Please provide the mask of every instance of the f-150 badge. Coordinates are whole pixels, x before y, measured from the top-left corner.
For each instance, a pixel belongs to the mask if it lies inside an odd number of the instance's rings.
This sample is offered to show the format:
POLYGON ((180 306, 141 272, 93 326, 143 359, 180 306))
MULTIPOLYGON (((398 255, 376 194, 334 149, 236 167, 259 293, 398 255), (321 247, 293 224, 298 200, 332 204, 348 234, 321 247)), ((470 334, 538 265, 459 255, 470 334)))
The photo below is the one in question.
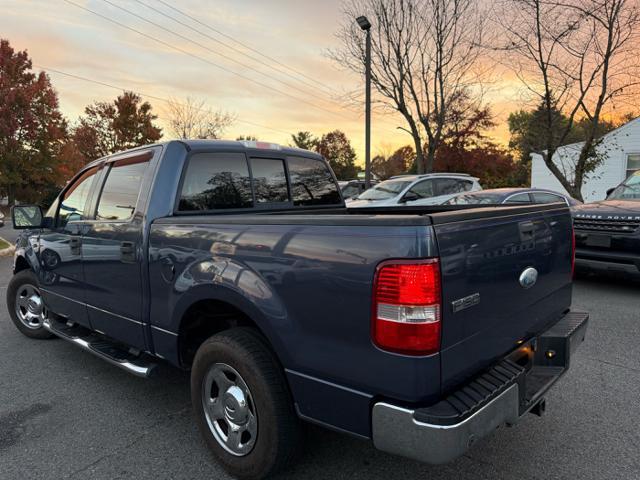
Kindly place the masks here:
POLYGON ((460 311, 471 307, 476 305, 480 303, 480 293, 474 293, 474 294, 452 301, 452 310, 454 314, 460 311))

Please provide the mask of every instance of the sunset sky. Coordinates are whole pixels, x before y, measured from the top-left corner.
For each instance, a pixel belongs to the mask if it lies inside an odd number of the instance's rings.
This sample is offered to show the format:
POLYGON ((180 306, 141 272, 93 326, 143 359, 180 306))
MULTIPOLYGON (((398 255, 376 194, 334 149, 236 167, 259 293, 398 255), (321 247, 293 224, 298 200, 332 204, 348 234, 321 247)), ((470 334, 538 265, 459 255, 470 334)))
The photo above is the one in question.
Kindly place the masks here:
MULTIPOLYGON (((0 37, 8 38, 15 49, 27 49, 36 67, 48 72, 59 95, 62 111, 74 122, 86 105, 96 100, 111 100, 123 89, 138 92, 153 105, 161 126, 165 127, 166 103, 160 99, 194 97, 204 100, 215 109, 224 109, 238 116, 236 123, 226 131, 225 137, 234 138, 240 135, 254 135, 260 139, 285 144, 290 142, 290 134, 300 130, 308 130, 318 135, 337 128, 346 131, 362 161, 364 155, 364 124, 362 111, 346 108, 338 99, 342 93, 363 87, 363 79, 339 69, 326 55, 327 50, 337 45, 335 34, 343 17, 340 0, 269 0, 165 1, 153 0, 1 0, 0 37), (195 23, 166 5, 197 18, 202 24, 195 23), (143 33, 146 37, 107 20, 115 21, 143 33), (192 25, 199 33, 171 19, 192 25), (72 3, 99 13, 101 17, 80 8, 72 3), (118 9, 114 4, 131 11, 134 15, 118 9)), ((504 144, 507 140, 505 120, 509 112, 518 107, 519 84, 504 74, 487 96, 499 125, 490 135, 504 144)), ((410 137, 396 128, 404 123, 398 117, 376 114, 373 119, 372 134, 373 154, 410 143, 410 137)))

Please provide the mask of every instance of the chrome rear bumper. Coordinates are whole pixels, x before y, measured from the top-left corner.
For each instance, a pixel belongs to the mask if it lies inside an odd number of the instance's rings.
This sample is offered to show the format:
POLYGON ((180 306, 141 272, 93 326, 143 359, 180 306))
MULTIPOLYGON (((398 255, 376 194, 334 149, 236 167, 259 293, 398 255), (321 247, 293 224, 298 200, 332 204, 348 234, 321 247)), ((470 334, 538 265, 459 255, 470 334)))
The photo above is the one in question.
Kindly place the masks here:
POLYGON ((588 322, 588 314, 579 312, 570 312, 545 333, 531 340, 485 372, 468 383, 445 399, 431 407, 412 410, 384 402, 375 403, 372 410, 372 436, 375 447, 383 451, 432 464, 446 463, 462 455, 478 440, 488 435, 501 425, 511 425, 516 423, 522 415, 544 402, 544 394, 569 368, 571 356, 584 339, 588 322))

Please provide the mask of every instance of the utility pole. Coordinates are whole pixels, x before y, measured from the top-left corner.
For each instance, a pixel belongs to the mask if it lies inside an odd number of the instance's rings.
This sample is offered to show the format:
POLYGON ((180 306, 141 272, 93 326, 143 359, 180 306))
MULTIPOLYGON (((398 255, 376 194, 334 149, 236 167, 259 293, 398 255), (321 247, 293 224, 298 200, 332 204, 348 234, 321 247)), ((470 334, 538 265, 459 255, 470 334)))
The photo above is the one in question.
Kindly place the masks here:
POLYGON ((371 185, 371 34, 370 32, 371 24, 365 16, 359 16, 356 20, 361 29, 366 32, 365 59, 365 147, 365 188, 369 189, 371 185))

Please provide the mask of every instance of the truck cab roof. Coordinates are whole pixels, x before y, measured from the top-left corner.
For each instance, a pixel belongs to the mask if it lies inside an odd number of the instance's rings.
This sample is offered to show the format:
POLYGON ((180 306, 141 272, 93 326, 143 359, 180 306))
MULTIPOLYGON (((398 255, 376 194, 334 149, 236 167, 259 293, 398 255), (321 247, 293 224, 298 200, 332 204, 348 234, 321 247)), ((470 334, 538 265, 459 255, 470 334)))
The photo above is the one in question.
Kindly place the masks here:
POLYGON ((260 141, 239 140, 241 141, 212 139, 190 139, 188 140, 171 140, 150 145, 146 145, 134 148, 102 157, 93 161, 87 165, 90 166, 101 162, 108 158, 116 157, 122 154, 130 154, 138 150, 147 150, 151 147, 158 146, 164 147, 174 143, 182 144, 189 151, 231 151, 260 152, 267 153, 271 155, 275 152, 284 156, 291 155, 306 156, 304 157, 323 159, 321 155, 315 152, 295 147, 285 146, 276 143, 260 141))

